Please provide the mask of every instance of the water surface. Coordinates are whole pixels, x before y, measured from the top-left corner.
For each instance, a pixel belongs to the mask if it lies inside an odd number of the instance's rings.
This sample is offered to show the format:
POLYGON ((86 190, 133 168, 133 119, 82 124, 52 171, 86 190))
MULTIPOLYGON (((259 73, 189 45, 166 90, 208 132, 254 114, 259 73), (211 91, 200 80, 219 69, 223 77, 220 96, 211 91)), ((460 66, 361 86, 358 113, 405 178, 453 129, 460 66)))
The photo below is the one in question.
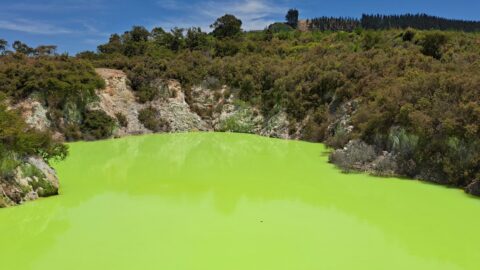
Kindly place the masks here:
POLYGON ((358 174, 343 174, 328 163, 324 145, 265 138, 249 135, 211 133, 144 136, 105 141, 72 143, 69 159, 55 165, 61 180, 61 195, 12 208, 0 210, 0 264, 3 269, 151 269, 174 270, 192 269, 219 270, 241 270, 396 269, 480 269, 479 253, 480 249, 480 200, 469 197, 461 191, 408 180, 379 178, 358 174))

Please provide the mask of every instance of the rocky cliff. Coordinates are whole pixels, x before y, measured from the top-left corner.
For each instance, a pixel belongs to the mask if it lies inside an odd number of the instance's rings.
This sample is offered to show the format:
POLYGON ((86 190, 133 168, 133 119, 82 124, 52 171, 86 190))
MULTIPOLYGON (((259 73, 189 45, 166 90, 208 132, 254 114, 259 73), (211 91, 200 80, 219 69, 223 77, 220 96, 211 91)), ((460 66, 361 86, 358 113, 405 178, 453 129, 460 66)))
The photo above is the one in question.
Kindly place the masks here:
POLYGON ((46 197, 58 194, 59 183, 55 172, 43 159, 36 157, 30 157, 19 161, 19 164, 11 175, 3 176, 0 179, 0 207, 5 207, 20 204, 29 201, 37 199, 40 197, 46 197))
POLYGON ((113 133, 114 138, 130 135, 151 133, 156 131, 147 128, 139 117, 141 111, 151 107, 156 113, 155 117, 167 127, 160 131, 167 132, 212 131, 223 131, 255 133, 267 136, 289 139, 288 129, 288 121, 285 113, 279 113, 266 120, 257 109, 245 105, 234 99, 232 92, 227 86, 222 86, 216 89, 208 87, 204 84, 185 89, 175 80, 158 80, 151 84, 158 93, 154 100, 144 103, 137 102, 134 91, 130 87, 126 74, 122 71, 104 68, 95 70, 106 81, 106 88, 97 91, 100 100, 89 105, 90 109, 103 111, 112 118, 117 118, 118 124, 113 133), (127 121, 123 125, 119 119, 119 115, 127 121))
MULTIPOLYGON (((234 99, 231 89, 226 86, 218 88, 209 88, 204 84, 185 89, 175 80, 158 80, 151 84, 158 93, 154 100, 144 103, 139 102, 130 86, 127 76, 123 71, 111 69, 100 68, 95 71, 104 79, 106 87, 95 92, 99 98, 87 105, 88 111, 101 111, 116 121, 111 137, 119 137, 160 132, 219 131, 254 133, 266 136, 288 139, 292 137, 288 132, 288 121, 285 113, 280 112, 266 120, 257 109, 248 106, 234 99), (162 124, 161 128, 156 128, 146 124, 140 114, 147 109, 152 111, 154 120, 162 124)), ((58 179, 54 170, 44 161, 36 156, 18 160, 18 164, 13 174, 5 177, 0 177, 0 207, 5 207, 20 204, 27 201, 58 194, 58 179)), ((48 109, 33 96, 13 106, 21 111, 26 123, 39 130, 56 130, 49 116, 48 109)), ((71 107, 59 122, 65 123, 69 122, 72 115, 80 116, 81 112, 71 107)), ((57 130, 53 135, 58 139, 65 139, 65 134, 57 130)))
MULTIPOLYGON (((95 71, 104 79, 106 87, 95 92, 99 98, 87 105, 88 111, 101 111, 116 121, 111 137, 118 137, 159 132, 220 131, 249 133, 285 139, 305 139, 308 132, 307 124, 312 120, 308 115, 304 120, 291 125, 286 113, 282 110, 266 118, 257 108, 248 105, 235 98, 235 89, 205 81, 201 84, 185 89, 175 80, 156 80, 151 85, 157 92, 154 99, 145 103, 140 103, 129 83, 127 76, 123 71, 102 68, 95 71)), ((351 118, 357 110, 357 104, 354 100, 344 103, 330 105, 330 119, 324 139, 331 145, 346 145, 331 154, 330 161, 345 171, 361 171, 373 174, 390 176, 403 174, 397 165, 403 157, 394 152, 381 151, 359 140, 350 140, 353 129, 351 118)), ((20 160, 13 174, 7 177, 0 177, 0 207, 10 206, 43 197, 58 194, 58 180, 54 170, 38 156, 20 160)), ((14 106, 20 108, 27 123, 31 126, 40 130, 52 129, 52 125, 47 108, 31 97, 14 106)), ((480 195, 480 182, 475 182, 466 189, 469 194, 480 195)), ((421 175, 411 177, 437 182, 442 180, 426 172, 421 175)), ((54 134, 58 138, 64 138, 64 134, 58 132, 54 134)), ((81 115, 73 109, 69 114, 81 115)))

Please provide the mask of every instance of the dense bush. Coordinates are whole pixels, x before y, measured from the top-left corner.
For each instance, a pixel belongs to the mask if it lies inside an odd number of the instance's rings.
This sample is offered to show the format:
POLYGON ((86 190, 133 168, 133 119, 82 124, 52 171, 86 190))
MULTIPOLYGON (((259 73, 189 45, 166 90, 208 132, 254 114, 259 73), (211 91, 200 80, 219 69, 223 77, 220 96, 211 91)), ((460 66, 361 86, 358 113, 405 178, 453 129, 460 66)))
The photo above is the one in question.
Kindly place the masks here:
POLYGON ((429 33, 423 38, 422 43, 422 53, 428 56, 430 56, 436 59, 441 59, 442 55, 442 47, 447 43, 448 39, 446 35, 442 33, 429 33))
POLYGON ((128 120, 126 116, 124 114, 120 113, 116 113, 115 116, 117 120, 120 127, 127 127, 128 125, 128 120))
POLYGON ((291 26, 285 23, 275 23, 270 25, 269 24, 268 29, 269 31, 274 33, 285 32, 289 32, 294 30, 295 29, 291 26))
POLYGON ((170 127, 168 122, 161 118, 160 113, 159 111, 152 107, 146 107, 139 112, 138 120, 148 129, 155 132, 168 131, 169 131, 170 127))
POLYGON ((81 129, 84 134, 84 138, 88 140, 99 139, 103 139, 107 138, 111 136, 115 127, 115 120, 111 117, 107 115, 104 111, 98 110, 88 110, 85 114, 84 120, 81 126, 81 129))
POLYGON ((413 37, 414 38, 416 33, 415 32, 415 31, 411 29, 407 29, 402 35, 403 42, 404 41, 413 41, 413 37))
POLYGON ((28 58, 20 53, 15 55, 0 57, 0 91, 16 100, 22 99, 34 94, 44 102, 49 107, 58 109, 62 109, 65 104, 69 102, 75 102, 80 108, 96 98, 95 89, 104 88, 104 82, 95 72, 91 64, 86 61, 62 56, 48 57, 28 58))

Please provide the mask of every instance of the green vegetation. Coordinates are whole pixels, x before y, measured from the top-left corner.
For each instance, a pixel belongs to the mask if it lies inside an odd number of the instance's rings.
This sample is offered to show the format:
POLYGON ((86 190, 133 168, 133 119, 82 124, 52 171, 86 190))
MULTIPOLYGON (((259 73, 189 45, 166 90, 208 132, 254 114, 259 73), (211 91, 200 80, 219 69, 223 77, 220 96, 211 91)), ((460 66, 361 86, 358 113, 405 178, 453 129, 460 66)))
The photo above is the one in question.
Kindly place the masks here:
POLYGON ((212 33, 214 37, 222 39, 222 38, 226 38, 233 37, 237 35, 241 32, 241 29, 242 21, 235 17, 235 16, 228 14, 225 15, 217 19, 210 27, 214 29, 212 33))
MULTIPOLYGON (((24 53, 18 52, 0 58, 0 93, 6 94, 13 104, 28 97, 36 99, 48 109, 48 115, 54 130, 65 134, 67 139, 72 140, 83 138, 84 134, 79 130, 84 121, 88 118, 86 106, 97 98, 94 90, 104 88, 104 82, 95 72, 92 65, 88 61, 69 57, 64 55, 60 56, 47 56, 27 57, 24 53)), ((85 134, 89 139, 92 134, 85 134)))
MULTIPOLYGON (((269 31, 274 33, 283 32, 289 32, 295 30, 291 26, 285 23, 282 23, 279 22, 271 24, 268 28, 269 31)), ((273 37, 267 37, 271 39, 273 37)))
POLYGON ((299 19, 299 11, 296 9, 290 9, 287 13, 285 18, 287 22, 288 26, 289 25, 293 28, 297 28, 299 19))
MULTIPOLYGON (((211 78, 219 85, 228 85, 236 98, 262 114, 266 119, 279 112, 287 113, 291 133, 300 133, 301 139, 326 142, 332 147, 342 147, 352 139, 360 139, 373 146, 377 152, 385 150, 397 154, 400 171, 404 174, 457 186, 465 186, 480 177, 480 97, 479 93, 480 85, 480 34, 474 33, 405 29, 364 30, 353 20, 316 20, 315 24, 333 23, 326 30, 346 30, 350 31, 317 31, 301 32, 290 28, 298 22, 298 11, 291 10, 287 16, 287 30, 272 30, 280 24, 264 31, 242 32, 240 20, 228 14, 218 19, 212 24, 213 31, 210 35, 197 28, 184 29, 174 28, 169 33, 158 27, 150 31, 138 25, 121 35, 113 34, 108 43, 98 46, 98 52, 82 52, 75 58, 64 56, 32 56, 24 46, 16 45, 17 53, 0 57, 0 91, 15 101, 35 94, 46 106, 55 128, 71 140, 104 138, 111 134, 115 120, 85 108, 95 97, 94 90, 103 87, 103 82, 95 74, 92 66, 122 69, 127 73, 134 91, 141 102, 148 102, 161 95, 155 85, 160 79, 175 79, 182 83, 189 101, 190 87, 211 78), (351 132, 337 122, 338 118, 346 114, 345 122, 352 126, 351 132), (347 114, 341 106, 353 101, 356 107, 347 114)), ((169 130, 168 123, 162 121, 159 112, 150 106, 140 112, 139 119, 148 128, 154 131, 169 130)), ((251 133, 252 126, 242 126, 240 114, 225 120, 223 129, 251 133)), ((364 17, 361 23, 376 22, 378 17, 364 17)), ((461 28, 469 23, 464 22, 449 22, 461 28)), ((382 17, 378 23, 394 20, 394 17, 382 17)), ((115 116, 121 126, 126 124, 122 116, 115 116)), ((398 28, 416 27, 414 22, 398 28)), ((420 17, 427 21, 437 20, 429 17, 420 17)), ((398 22, 404 21, 406 17, 399 17, 398 22)))
POLYGON ((116 113, 115 116, 118 122, 119 126, 123 127, 127 127, 128 125, 128 120, 126 116, 124 114, 120 113, 116 113))
POLYGON ((152 107, 146 107, 139 112, 138 120, 148 129, 152 131, 157 132, 168 131, 170 127, 169 128, 169 123, 161 119, 160 112, 156 109, 152 107))
MULTIPOLYGON (((150 38, 146 42, 144 54, 131 57, 127 54, 103 53, 95 54, 94 65, 121 68, 127 72, 140 97, 148 90, 154 79, 178 79, 186 88, 199 83, 210 76, 233 88, 237 98, 258 109, 266 118, 279 111, 286 111, 292 127, 308 119, 302 134, 302 139, 326 142, 335 147, 341 147, 352 139, 361 139, 375 146, 377 151, 384 150, 396 152, 402 159, 399 163, 404 174, 410 176, 419 176, 463 187, 480 176, 478 147, 480 102, 478 93, 480 78, 477 71, 480 64, 479 35, 475 33, 422 31, 411 29, 399 30, 336 32, 265 31, 229 34, 204 34, 203 45, 187 46, 186 37, 178 35, 181 45, 173 49, 166 45, 160 45, 150 38), (332 124, 341 104, 354 100, 358 105, 351 119, 354 130, 350 133, 338 128, 332 132, 328 127, 332 124)), ((250 127, 238 126, 238 119, 233 117, 223 122, 223 129, 250 132, 250 127)), ((150 123, 152 113, 147 111, 142 114, 143 121, 150 123)), ((120 51, 125 51, 126 42, 117 44, 120 51)), ((153 131, 159 125, 155 123, 150 125, 153 131)), ((218 22, 226 20, 221 18, 214 25, 225 25, 218 22)), ((113 46, 109 43, 101 46, 113 46)), ((228 21, 236 21, 229 17, 228 21)))
POLYGON ((21 164, 21 160, 25 157, 35 155, 48 159, 62 159, 66 157, 67 153, 67 146, 52 140, 52 134, 48 132, 41 132, 27 126, 19 112, 15 110, 7 110, 4 98, 0 97, 0 178, 7 178, 11 177, 15 168, 21 164))
POLYGON ((31 52, 28 46, 20 42, 15 42, 12 48, 17 49, 16 53, 6 52, 7 43, 2 42, 4 55, 0 57, 0 119, 0 178, 7 178, 12 175, 14 169, 21 164, 22 159, 28 156, 35 155, 41 156, 46 160, 53 158, 65 158, 68 147, 52 139, 52 132, 57 131, 65 135, 66 139, 70 140, 105 137, 105 132, 97 130, 104 130, 107 122, 99 122, 96 129, 92 119, 86 109, 87 104, 93 101, 97 98, 95 90, 104 86, 103 80, 97 76, 92 66, 88 61, 72 58, 65 55, 58 56, 53 54, 51 46, 41 46, 31 52), (8 106, 24 100, 28 97, 40 102, 48 111, 47 116, 52 125, 52 129, 47 132, 41 132, 29 127, 24 121, 18 110, 7 110, 8 106), (85 129, 86 133, 82 133, 81 129, 85 129))
POLYGON ((85 139, 92 139, 90 140, 99 139, 103 139, 107 138, 111 136, 115 127, 115 123, 114 119, 107 115, 104 111, 98 110, 89 110, 85 112, 85 117, 81 127, 84 134, 85 139))
POLYGON ((442 47, 446 44, 448 40, 447 36, 441 33, 436 32, 434 33, 430 33, 425 36, 421 43, 422 45, 422 53, 429 56, 433 57, 437 59, 441 59, 442 55, 442 47))
POLYGON ((229 116, 221 121, 219 130, 224 132, 247 133, 254 133, 254 127, 255 129, 254 120, 255 116, 256 116, 249 106, 245 102, 237 101, 235 105, 236 105, 238 111, 234 114, 229 116))
MULTIPOLYGON (((308 25, 311 30, 331 31, 353 31, 358 28, 377 30, 402 29, 413 28, 423 30, 455 30, 469 32, 473 32, 480 31, 480 22, 476 21, 470 21, 449 19, 423 14, 388 15, 374 14, 376 15, 363 14, 361 19, 345 17, 318 17, 307 21, 308 25)), ((290 11, 287 15, 287 22, 289 19, 290 11)))

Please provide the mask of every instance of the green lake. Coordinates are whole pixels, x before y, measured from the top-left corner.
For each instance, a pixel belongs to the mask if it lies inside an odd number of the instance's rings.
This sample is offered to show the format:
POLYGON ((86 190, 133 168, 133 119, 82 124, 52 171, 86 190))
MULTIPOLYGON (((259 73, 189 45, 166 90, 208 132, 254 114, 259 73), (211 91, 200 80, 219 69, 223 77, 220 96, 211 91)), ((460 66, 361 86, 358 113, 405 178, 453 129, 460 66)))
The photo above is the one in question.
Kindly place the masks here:
POLYGON ((421 269, 480 269, 480 200, 465 195, 462 191, 410 180, 380 178, 359 174, 343 174, 329 163, 325 147, 321 144, 280 140, 249 135, 220 133, 191 133, 140 136, 106 141, 72 143, 68 159, 54 165, 62 182, 59 196, 43 199, 17 207, 0 210, 0 264, 2 269, 91 270, 99 269, 224 270, 266 270, 421 269))

